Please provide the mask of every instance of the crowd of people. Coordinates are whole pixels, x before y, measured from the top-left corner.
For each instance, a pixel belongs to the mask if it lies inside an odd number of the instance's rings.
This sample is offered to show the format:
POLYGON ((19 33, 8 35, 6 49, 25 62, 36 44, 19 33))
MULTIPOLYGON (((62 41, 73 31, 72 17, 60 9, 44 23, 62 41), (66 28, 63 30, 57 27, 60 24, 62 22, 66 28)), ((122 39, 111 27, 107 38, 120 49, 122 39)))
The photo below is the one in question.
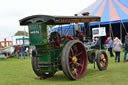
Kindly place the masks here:
POLYGON ((25 54, 26 56, 25 52, 25 48, 22 44, 21 46, 17 45, 15 46, 17 59, 19 59, 19 57, 20 55, 23 60, 23 55, 25 60, 25 54))
MULTIPOLYGON (((112 40, 111 36, 110 38, 109 36, 105 42, 105 43, 107 47, 108 52, 109 50, 110 57, 114 57, 113 50, 115 53, 115 62, 120 62, 120 55, 122 47, 122 43, 120 39, 117 37, 116 37, 112 40)), ((127 61, 126 57, 128 52, 128 35, 125 36, 124 50, 124 57, 123 61, 126 62, 127 61)))
MULTIPOLYGON (((105 42, 107 49, 106 51, 109 51, 110 57, 114 57, 113 50, 115 54, 115 62, 120 62, 120 55, 122 48, 122 44, 121 40, 117 37, 116 36, 113 40, 111 37, 108 37, 105 42)), ((22 60, 24 58, 25 60, 26 52, 26 47, 25 49, 24 45, 19 45, 21 46, 17 45, 15 47, 15 52, 18 60, 20 55, 22 60)), ((127 61, 126 57, 128 53, 128 33, 125 37, 124 48, 124 52, 123 61, 126 62, 127 61)), ((96 49, 101 49, 101 42, 99 38, 97 37, 96 37, 92 39, 93 41, 92 40, 91 45, 94 45, 96 49)), ((30 56, 31 58, 32 55, 31 54, 33 53, 30 53, 29 57, 30 56)))

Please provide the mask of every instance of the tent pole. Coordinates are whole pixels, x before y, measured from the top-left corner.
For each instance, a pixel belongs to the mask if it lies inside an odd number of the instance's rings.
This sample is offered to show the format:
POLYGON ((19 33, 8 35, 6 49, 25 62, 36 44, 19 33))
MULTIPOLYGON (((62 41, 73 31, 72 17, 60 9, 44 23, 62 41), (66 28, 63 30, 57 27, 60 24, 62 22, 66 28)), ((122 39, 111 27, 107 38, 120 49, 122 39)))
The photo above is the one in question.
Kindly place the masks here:
POLYGON ((127 35, 127 33, 128 33, 123 22, 122 23, 122 19, 121 21, 122 25, 127 35))
POLYGON ((109 32, 111 38, 111 29, 110 31, 111 26, 110 25, 112 23, 109 23, 109 32))
POLYGON ((120 22, 120 39, 122 42, 122 26, 120 22))
POLYGON ((111 21, 110 22, 110 26, 111 36, 113 40, 113 35, 114 37, 113 33, 111 21))
MULTIPOLYGON (((101 36, 99 37, 100 43, 100 51, 101 49, 101 36)), ((99 23, 99 29, 100 27, 100 21, 99 23)))
POLYGON ((112 39, 114 37, 113 32, 112 25, 111 23, 111 27, 112 39))
POLYGON ((110 35, 113 39, 112 27, 111 22, 110 20, 109 28, 110 32, 110 35))

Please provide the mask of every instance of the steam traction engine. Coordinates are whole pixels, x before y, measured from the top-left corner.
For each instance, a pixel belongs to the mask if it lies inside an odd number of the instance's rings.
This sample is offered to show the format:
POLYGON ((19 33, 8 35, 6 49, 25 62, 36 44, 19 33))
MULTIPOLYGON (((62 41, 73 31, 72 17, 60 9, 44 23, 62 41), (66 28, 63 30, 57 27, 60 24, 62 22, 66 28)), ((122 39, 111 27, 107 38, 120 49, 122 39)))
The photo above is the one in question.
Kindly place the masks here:
POLYGON ((32 66, 33 70, 37 76, 41 78, 45 78, 52 77, 58 70, 62 70, 67 77, 72 80, 75 80, 80 78, 84 75, 85 71, 86 73, 88 60, 89 58, 89 62, 92 63, 97 62, 97 67, 98 65, 99 70, 104 70, 107 68, 108 62, 107 54, 103 51, 95 51, 97 50, 90 48, 92 47, 87 48, 85 45, 91 38, 91 36, 89 32, 88 24, 89 22, 93 22, 100 21, 100 17, 92 16, 57 16, 37 15, 33 15, 35 16, 31 16, 21 19, 20 21, 20 25, 28 25, 29 31, 30 43, 36 47, 34 51, 33 49, 32 56, 32 66), (49 38, 48 35, 48 29, 49 29, 51 25, 56 25, 69 24, 71 23, 75 23, 76 24, 74 31, 74 35, 72 36, 67 35, 63 36, 60 36, 58 32, 54 32, 49 35, 49 38), (85 25, 83 26, 85 26, 82 32, 79 32, 78 29, 78 25, 77 25, 79 22, 83 22, 85 25))

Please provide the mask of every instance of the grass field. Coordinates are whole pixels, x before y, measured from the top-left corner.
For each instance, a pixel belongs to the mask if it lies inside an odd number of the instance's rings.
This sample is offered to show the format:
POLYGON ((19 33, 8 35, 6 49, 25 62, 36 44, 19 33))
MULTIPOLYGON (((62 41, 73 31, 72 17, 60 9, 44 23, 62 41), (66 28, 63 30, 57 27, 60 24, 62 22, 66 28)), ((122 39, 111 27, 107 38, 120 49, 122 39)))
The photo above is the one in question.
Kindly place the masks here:
POLYGON ((121 54, 121 61, 120 63, 116 63, 114 62, 114 58, 110 58, 109 56, 109 64, 107 70, 103 71, 99 71, 97 67, 94 70, 93 65, 94 64, 88 64, 88 68, 86 73, 84 77, 78 80, 74 81, 68 80, 68 78, 64 75, 62 71, 57 72, 54 77, 44 80, 35 80, 36 76, 33 71, 31 65, 31 58, 27 57, 24 61, 24 59, 16 59, 16 57, 10 58, 8 60, 2 59, 0 59, 0 85, 128 85, 128 62, 124 63, 123 60, 123 51, 121 54))

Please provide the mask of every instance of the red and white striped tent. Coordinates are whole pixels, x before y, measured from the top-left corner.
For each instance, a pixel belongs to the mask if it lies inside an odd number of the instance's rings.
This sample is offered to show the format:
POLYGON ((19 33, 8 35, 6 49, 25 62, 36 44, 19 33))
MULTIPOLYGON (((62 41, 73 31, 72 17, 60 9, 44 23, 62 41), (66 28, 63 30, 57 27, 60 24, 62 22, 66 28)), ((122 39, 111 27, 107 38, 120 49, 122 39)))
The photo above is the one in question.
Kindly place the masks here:
POLYGON ((88 7, 79 12, 78 15, 82 15, 83 13, 88 12, 90 13, 90 16, 100 16, 101 18, 101 22, 99 23, 91 23, 90 26, 98 26, 99 24, 105 26, 106 26, 107 30, 109 30, 108 35, 113 36, 117 37, 115 36, 117 36, 122 39, 126 34, 128 30, 128 0, 97 0, 88 7))
POLYGON ((79 12, 78 15, 82 15, 82 13, 87 12, 91 13, 89 14, 95 16, 100 16, 101 18, 101 24, 106 24, 111 22, 112 23, 127 22, 128 22, 128 0, 96 0, 93 4, 79 12))

